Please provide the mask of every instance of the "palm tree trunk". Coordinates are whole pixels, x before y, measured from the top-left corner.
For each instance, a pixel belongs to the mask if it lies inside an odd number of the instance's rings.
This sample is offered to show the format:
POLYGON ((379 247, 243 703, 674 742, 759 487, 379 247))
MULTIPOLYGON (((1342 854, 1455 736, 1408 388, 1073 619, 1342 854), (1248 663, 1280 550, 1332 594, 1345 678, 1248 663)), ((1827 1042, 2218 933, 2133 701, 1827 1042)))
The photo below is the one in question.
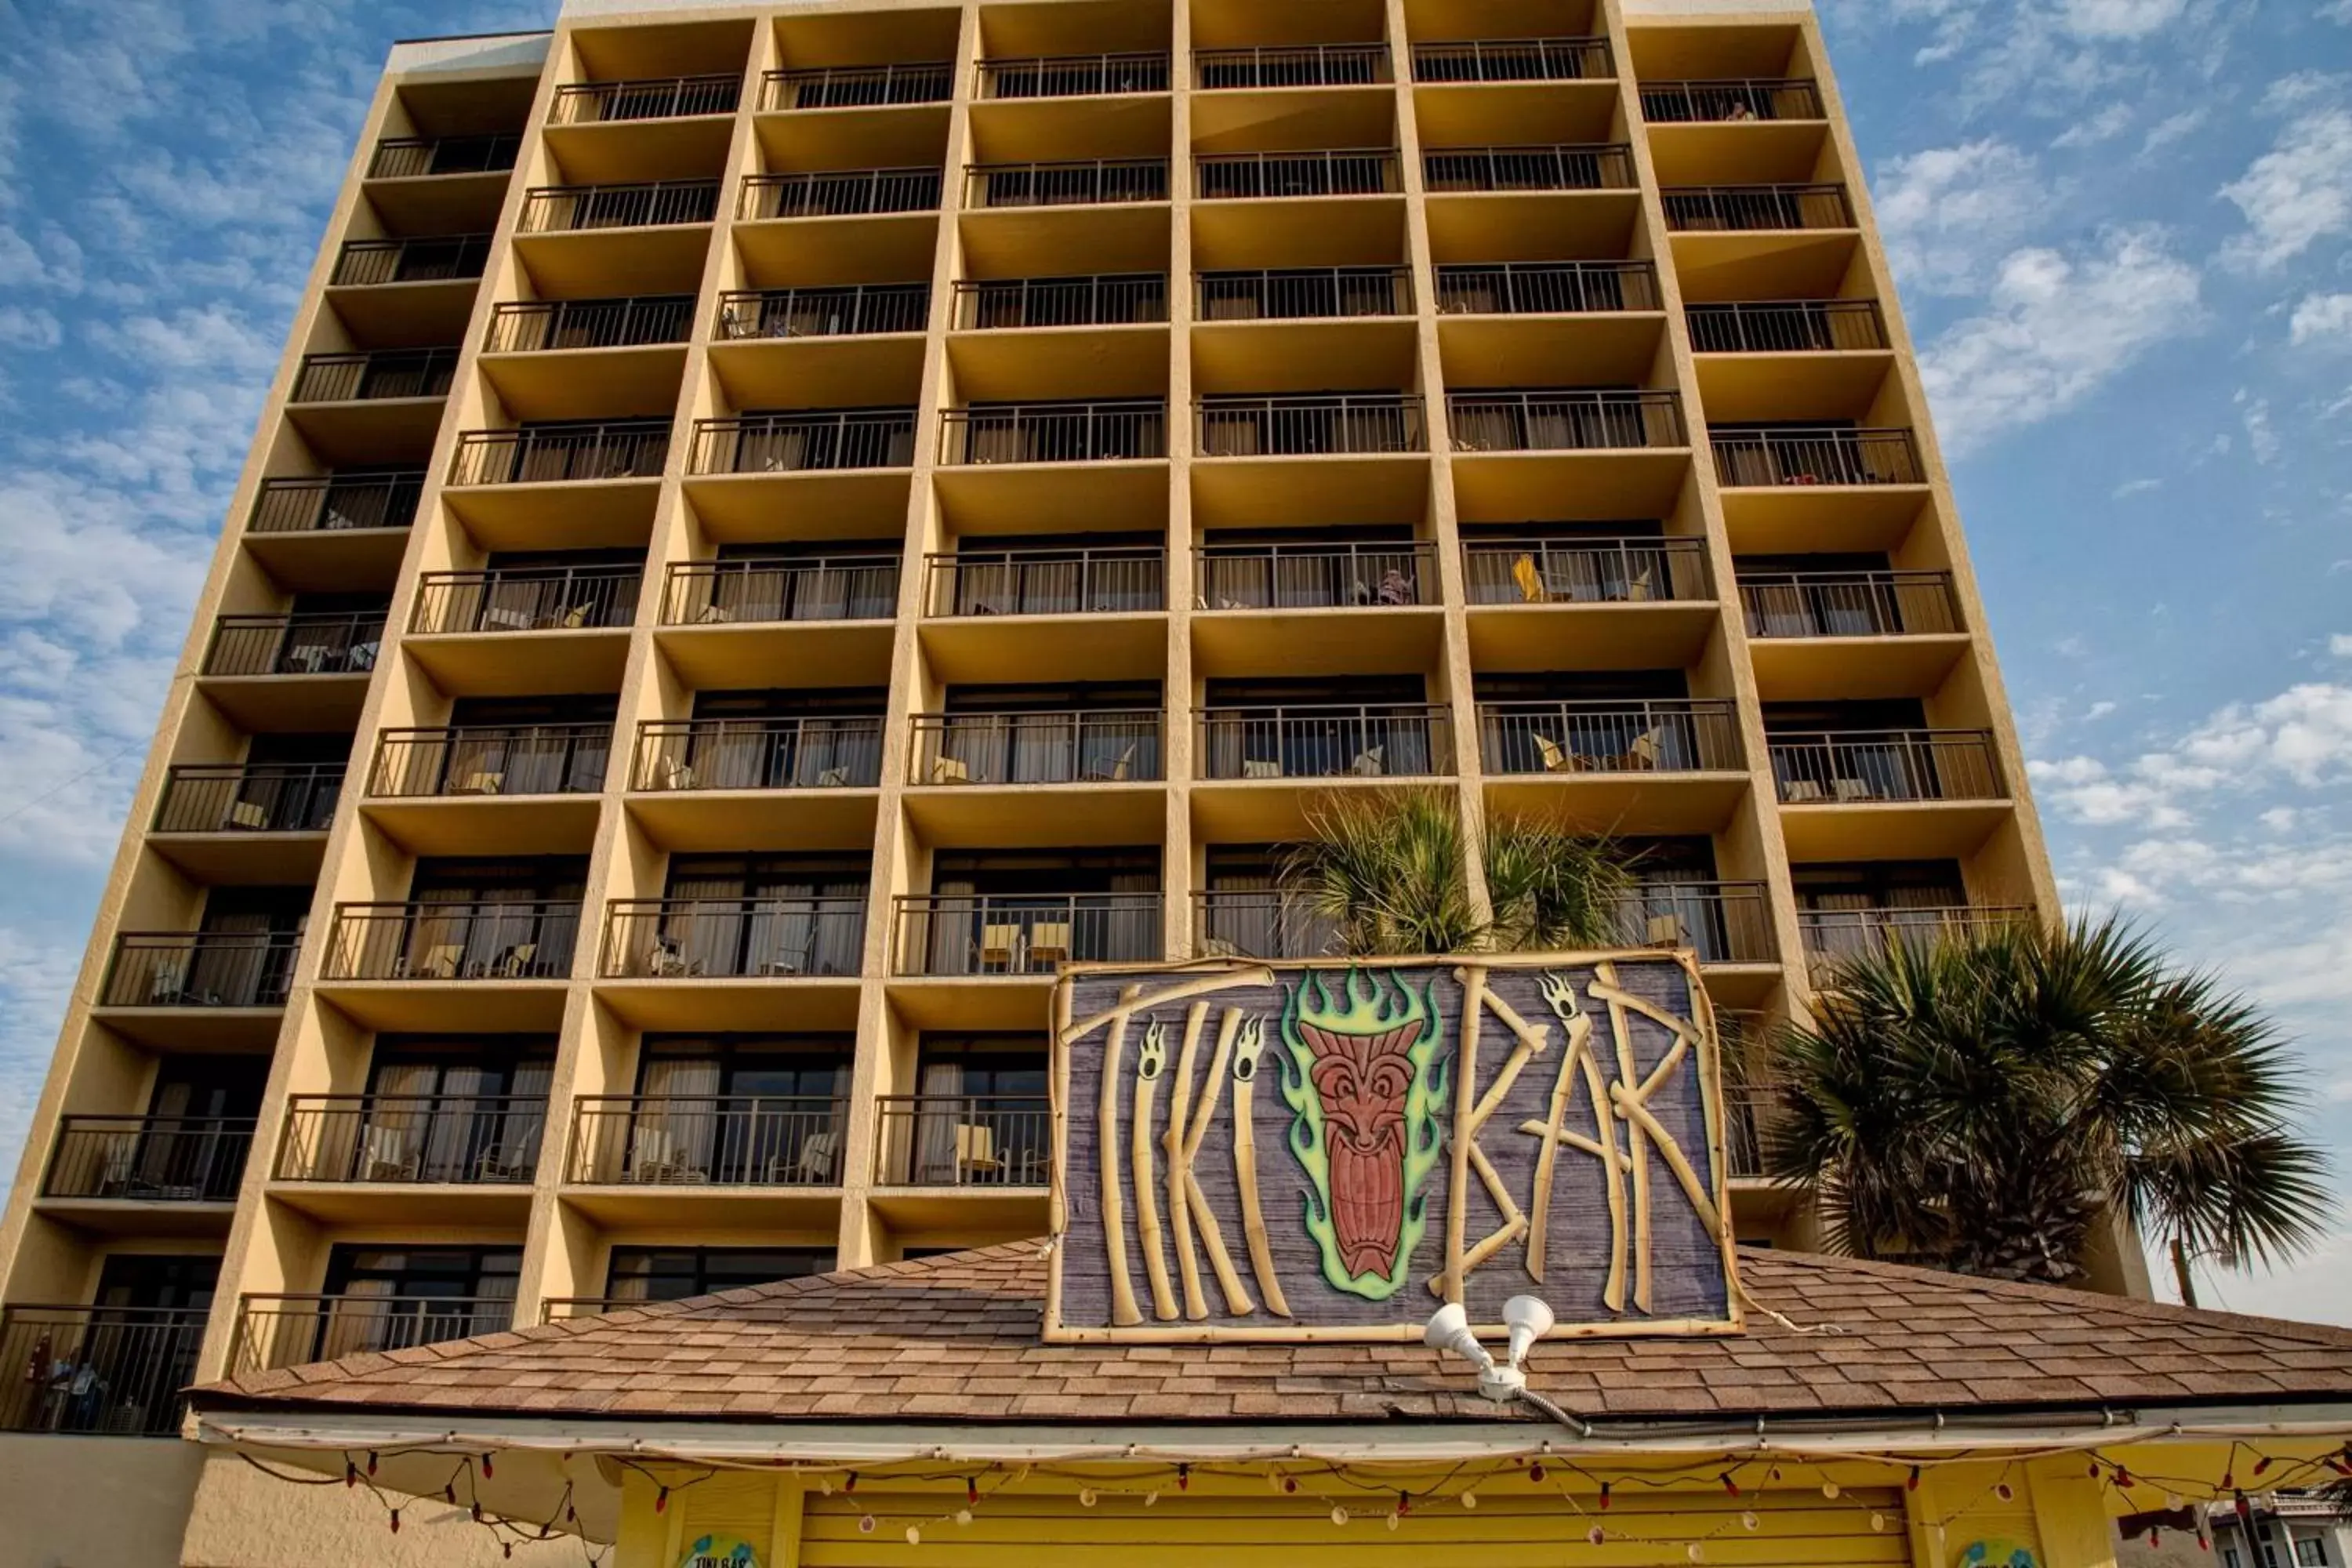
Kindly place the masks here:
POLYGON ((2184 1306, 2196 1309, 2199 1305, 2189 1258, 2184 1243, 2179 1237, 2176 1237, 2169 1242, 2169 1250, 2181 1301, 2184 1306))

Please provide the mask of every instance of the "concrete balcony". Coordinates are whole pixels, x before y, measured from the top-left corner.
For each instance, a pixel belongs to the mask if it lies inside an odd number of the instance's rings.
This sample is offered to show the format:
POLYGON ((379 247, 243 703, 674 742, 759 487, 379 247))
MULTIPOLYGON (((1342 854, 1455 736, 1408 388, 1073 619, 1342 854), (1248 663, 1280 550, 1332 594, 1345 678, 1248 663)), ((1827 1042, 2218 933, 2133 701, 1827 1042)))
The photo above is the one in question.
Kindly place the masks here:
POLYGON ((1970 644, 1948 572, 1754 573, 1739 579, 1739 591, 1759 693, 1767 701, 1933 696, 1970 644))
POLYGON ((514 1303, 511 1297, 415 1297, 344 1294, 247 1294, 241 1299, 231 1359, 232 1372, 239 1375, 368 1352, 379 1353, 508 1331, 512 1326, 514 1303))
POLYGON ((876 685, 886 683, 899 590, 900 561, 893 555, 845 554, 838 556, 787 556, 673 563, 667 571, 660 614, 660 644, 680 676, 698 689, 745 689, 772 684, 776 670, 813 659, 821 660, 838 680, 876 685))
POLYGON ((810 715, 645 722, 640 725, 631 782, 630 813, 665 849, 678 851, 833 848, 872 842, 882 746, 882 720, 877 716, 810 715))
POLYGON ((1463 548, 1473 667, 1489 670, 1539 668, 1549 659, 1564 658, 1581 668, 1674 668, 1694 665, 1717 626, 1716 595, 1704 542, 1696 538, 1650 536, 1612 539, 1559 537, 1519 540, 1473 538, 1463 548))
POLYGON ((19 1374, 0 1384, 0 1431, 177 1438, 185 1409, 179 1392, 193 1383, 209 1308, 171 1309, 18 1304, 0 1310, 0 1353, 13 1368, 39 1369, 39 1375, 19 1374))
POLYGON ((413 853, 441 855, 585 852, 592 839, 613 740, 609 723, 385 730, 380 733, 368 781, 366 817, 413 853))
POLYGON ((1704 834, 1723 829, 1749 783, 1735 711, 1728 701, 1682 699, 1633 702, 1506 702, 1480 704, 1481 751, 1490 806, 1591 831, 1646 834, 1704 834))
POLYGON ((299 951, 300 932, 264 931, 121 931, 94 1003, 110 1029, 142 1043, 188 1048, 262 1048, 276 1038, 299 951))
POLYGON ((252 1117, 121 1116, 78 1114, 62 1117, 38 1192, 45 1212, 70 1213, 71 1224, 103 1232, 226 1229, 226 1209, 236 1197, 257 1124, 252 1117))
POLYGON ((530 1189, 537 1172, 549 1107, 545 1096, 416 1096, 362 1094, 290 1096, 271 1174, 277 1198, 317 1220, 338 1223, 385 1220, 414 1224, 431 1215, 444 1223, 520 1224, 527 1218, 530 1189))
POLYGON ((180 764, 170 769, 151 829, 154 847, 192 876, 210 884, 310 880, 316 873, 324 839, 344 782, 345 763, 180 764))
POLYGON ((1842 910, 1801 910, 1798 918, 1813 984, 1819 985, 1832 978, 1839 963, 1878 952, 1893 942, 1923 951, 1941 942, 1970 940, 2032 919, 2032 911, 2021 906, 1979 905, 1842 910))
POLYGON ((1983 731, 1920 730, 1771 734, 1769 745, 1789 853, 1794 860, 1960 858, 1974 853, 2012 813, 1993 737, 1983 731))

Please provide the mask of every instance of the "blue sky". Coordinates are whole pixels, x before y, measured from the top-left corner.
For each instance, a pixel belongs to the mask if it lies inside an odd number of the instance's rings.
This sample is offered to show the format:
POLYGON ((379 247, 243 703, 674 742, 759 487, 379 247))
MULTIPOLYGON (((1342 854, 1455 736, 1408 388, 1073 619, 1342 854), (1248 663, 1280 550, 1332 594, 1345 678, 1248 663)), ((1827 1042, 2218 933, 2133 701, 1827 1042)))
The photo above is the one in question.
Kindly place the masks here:
MULTIPOLYGON (((2352 0, 1822 0, 1832 50, 1923 360, 2062 880, 2080 906, 2124 909, 2266 1003, 2307 1054, 2311 1127, 2352 1173, 2352 0)), ((0 1152, 21 1141, 143 751, 290 312, 390 39, 547 25, 554 0, 0 0, 0 1152)), ((2288 1277, 2208 1281, 2230 1306, 2352 1322, 2352 1207, 2338 1205, 2331 1246, 2288 1277)))

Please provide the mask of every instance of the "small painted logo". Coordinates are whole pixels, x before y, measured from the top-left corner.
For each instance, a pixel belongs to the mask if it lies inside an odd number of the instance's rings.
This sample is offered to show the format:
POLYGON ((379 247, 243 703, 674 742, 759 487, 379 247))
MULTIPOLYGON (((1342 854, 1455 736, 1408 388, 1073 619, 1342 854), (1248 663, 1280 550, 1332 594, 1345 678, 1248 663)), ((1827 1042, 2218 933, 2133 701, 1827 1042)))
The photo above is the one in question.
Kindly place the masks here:
POLYGON ((737 1537, 721 1534, 707 1534, 694 1541, 686 1550, 677 1568, 759 1568, 758 1555, 751 1543, 737 1537))

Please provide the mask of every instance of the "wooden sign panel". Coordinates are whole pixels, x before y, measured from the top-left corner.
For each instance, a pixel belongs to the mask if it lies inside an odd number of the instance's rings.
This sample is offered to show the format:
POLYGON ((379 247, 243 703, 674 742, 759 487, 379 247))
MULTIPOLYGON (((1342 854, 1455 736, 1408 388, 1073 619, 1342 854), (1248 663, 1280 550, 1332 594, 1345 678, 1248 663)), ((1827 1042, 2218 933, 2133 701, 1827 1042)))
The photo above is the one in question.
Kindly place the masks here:
POLYGON ((1705 992, 1687 957, 1652 950, 1609 954, 1069 969, 1055 991, 1054 1247, 1047 1340, 1391 1339, 1413 1337, 1441 1302, 1462 1300, 1474 1324, 1495 1328, 1508 1296, 1539 1294, 1559 1314, 1555 1335, 1727 1332, 1739 1329, 1717 1043, 1705 992))

